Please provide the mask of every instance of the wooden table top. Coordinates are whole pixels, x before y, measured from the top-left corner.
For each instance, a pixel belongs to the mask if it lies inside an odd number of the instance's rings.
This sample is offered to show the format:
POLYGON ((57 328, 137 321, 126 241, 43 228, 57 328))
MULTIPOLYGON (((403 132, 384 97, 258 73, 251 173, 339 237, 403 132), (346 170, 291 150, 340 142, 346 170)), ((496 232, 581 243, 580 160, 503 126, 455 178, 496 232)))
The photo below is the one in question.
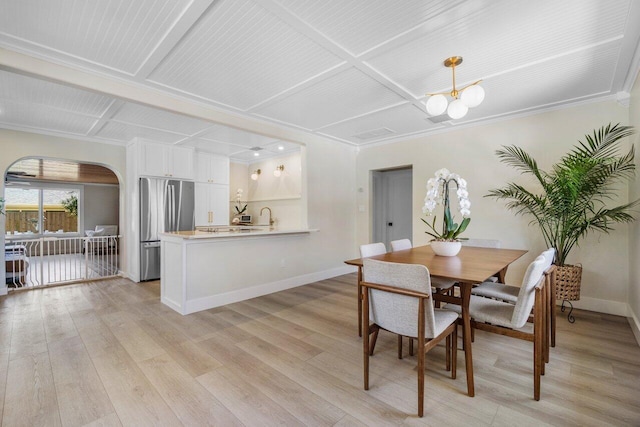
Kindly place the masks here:
MULTIPOLYGON (((407 250, 391 252, 369 258, 389 262, 419 264, 424 265, 428 268, 431 275, 466 282, 478 283, 499 272, 528 252, 524 250, 487 248, 464 246, 456 257, 436 256, 430 246, 426 245, 412 248, 407 250)), ((345 261, 346 264, 362 267, 363 263, 362 258, 345 261)))

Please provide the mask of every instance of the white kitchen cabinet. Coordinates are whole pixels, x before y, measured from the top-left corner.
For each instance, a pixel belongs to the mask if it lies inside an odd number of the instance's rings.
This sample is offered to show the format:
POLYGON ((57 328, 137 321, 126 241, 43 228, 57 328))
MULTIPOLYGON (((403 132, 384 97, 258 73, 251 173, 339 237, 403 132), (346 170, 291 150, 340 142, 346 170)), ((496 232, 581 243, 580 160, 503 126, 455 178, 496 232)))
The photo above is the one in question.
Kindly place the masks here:
POLYGON ((139 175, 163 177, 178 179, 194 179, 194 149, 185 147, 176 147, 171 145, 146 142, 138 142, 138 149, 139 175))
POLYGON ((196 181, 201 182, 221 184, 229 184, 229 158, 224 156, 201 152, 196 152, 196 181))
POLYGON ((214 184, 195 182, 195 222, 196 226, 212 226, 229 225, 230 208, 229 199, 229 186, 222 184, 214 184))

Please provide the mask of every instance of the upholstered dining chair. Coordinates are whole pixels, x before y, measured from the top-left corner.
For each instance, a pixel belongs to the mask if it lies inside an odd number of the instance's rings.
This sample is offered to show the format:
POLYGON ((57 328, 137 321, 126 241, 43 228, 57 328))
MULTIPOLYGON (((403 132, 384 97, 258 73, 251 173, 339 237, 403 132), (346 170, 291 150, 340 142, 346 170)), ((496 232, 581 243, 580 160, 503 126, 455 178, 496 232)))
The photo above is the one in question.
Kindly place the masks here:
MULTIPOLYGON (((360 245, 360 257, 363 258, 370 257, 383 254, 387 252, 385 244, 381 242, 376 242, 378 243, 373 243, 360 245)), ((362 336, 362 296, 363 292, 361 284, 362 280, 361 273, 361 269, 358 272, 357 284, 357 288, 358 320, 358 330, 359 336, 362 336)))
POLYGON ((410 249, 412 248, 412 243, 410 239, 398 239, 400 240, 395 240, 390 242, 391 247, 393 252, 410 249))
MULTIPOLYGON (((534 398, 537 402, 540 398, 540 378, 544 371, 544 356, 543 352, 544 342, 545 297, 544 293, 545 281, 542 275, 547 267, 547 261, 543 256, 539 256, 527 267, 515 304, 493 299, 472 295, 470 300, 469 313, 472 319, 472 328, 533 342, 534 378, 534 398), (534 319, 533 324, 533 333, 521 330, 527 322, 533 310, 534 319)), ((447 304, 446 308, 461 313, 460 306, 447 304)))
MULTIPOLYGON (((440 292, 449 290, 457 283, 453 280, 436 277, 431 277, 431 286, 440 292)), ((391 241, 392 252, 403 250, 411 249, 413 247, 410 239, 401 239, 399 240, 391 241)))
POLYGON ((425 354, 446 338, 446 369, 451 371, 451 379, 456 378, 457 341, 456 323, 458 316, 453 310, 434 309, 431 296, 431 287, 429 271, 424 265, 393 263, 369 259, 364 259, 363 264, 363 322, 366 326, 363 342, 364 368, 364 389, 369 390, 369 358, 373 353, 379 330, 382 329, 398 335, 398 356, 402 359, 402 337, 405 336, 418 341, 418 415, 422 418, 424 411, 424 382, 425 354))
MULTIPOLYGON (((555 347, 556 329, 555 323, 556 319, 555 312, 556 308, 555 299, 555 268, 551 268, 555 255, 555 248, 550 248, 540 253, 545 259, 545 278, 546 282, 545 291, 545 300, 546 304, 545 311, 545 362, 549 362, 549 346, 555 347)), ((520 287, 507 284, 485 282, 473 288, 471 292, 474 295, 496 299, 515 304, 517 300, 520 289, 520 287)))

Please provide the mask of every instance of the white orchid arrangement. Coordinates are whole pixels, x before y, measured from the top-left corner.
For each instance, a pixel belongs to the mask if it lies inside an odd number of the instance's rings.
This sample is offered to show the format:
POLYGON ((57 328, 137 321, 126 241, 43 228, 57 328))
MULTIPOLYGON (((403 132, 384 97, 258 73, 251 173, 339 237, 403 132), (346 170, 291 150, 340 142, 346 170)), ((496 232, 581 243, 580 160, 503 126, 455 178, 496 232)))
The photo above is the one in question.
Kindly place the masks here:
POLYGON ((427 191, 423 208, 423 213, 431 215, 438 204, 444 205, 444 217, 441 234, 435 229, 436 223, 435 215, 431 224, 425 220, 421 219, 432 231, 425 231, 436 240, 447 241, 452 241, 459 240, 458 237, 467 227, 470 221, 470 207, 469 194, 467 190, 467 182, 457 174, 451 173, 448 169, 444 168, 437 171, 434 178, 430 178, 427 182, 427 191), (459 211, 464 219, 460 224, 455 223, 450 211, 449 186, 451 182, 455 183, 457 188, 456 193, 458 200, 459 211))
POLYGON ((243 214, 246 210, 247 208, 247 204, 242 205, 242 198, 243 192, 242 188, 238 188, 236 192, 236 207, 235 205, 236 214, 239 215, 243 214))

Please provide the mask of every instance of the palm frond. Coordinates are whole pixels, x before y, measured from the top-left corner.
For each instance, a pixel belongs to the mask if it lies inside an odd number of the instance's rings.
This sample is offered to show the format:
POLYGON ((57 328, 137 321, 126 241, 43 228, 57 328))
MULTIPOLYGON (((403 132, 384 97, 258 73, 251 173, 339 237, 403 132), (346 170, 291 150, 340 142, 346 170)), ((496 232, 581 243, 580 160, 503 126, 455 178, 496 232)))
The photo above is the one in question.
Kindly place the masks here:
POLYGON ((631 126, 610 125, 594 130, 593 135, 586 135, 584 142, 580 141, 570 152, 565 155, 547 172, 539 169, 536 161, 528 153, 516 146, 505 146, 495 152, 502 162, 524 173, 533 175, 542 187, 542 194, 536 194, 515 183, 508 183, 505 187, 492 190, 484 197, 492 197, 506 201, 506 207, 517 215, 524 215, 533 217, 531 223, 538 225, 547 244, 555 247, 558 253, 558 262, 562 265, 572 248, 590 232, 610 232, 615 224, 633 221, 635 212, 630 211, 640 204, 639 200, 611 208, 606 206, 616 197, 619 183, 632 178, 635 173, 634 148, 621 155, 621 141, 635 132, 631 126))

